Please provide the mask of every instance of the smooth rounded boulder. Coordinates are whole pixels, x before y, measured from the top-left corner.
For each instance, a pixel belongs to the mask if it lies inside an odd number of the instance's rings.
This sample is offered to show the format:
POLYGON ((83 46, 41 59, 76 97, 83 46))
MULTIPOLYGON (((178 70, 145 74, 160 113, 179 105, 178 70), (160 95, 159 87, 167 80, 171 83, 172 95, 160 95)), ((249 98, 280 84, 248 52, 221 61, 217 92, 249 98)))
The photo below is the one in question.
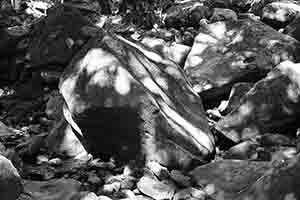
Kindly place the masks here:
POLYGON ((183 168, 188 167, 195 163, 203 162, 212 158, 215 150, 214 139, 210 131, 200 98, 192 89, 181 68, 171 61, 138 43, 127 40, 111 33, 99 31, 99 35, 91 39, 73 59, 61 78, 60 85, 60 91, 66 102, 64 113, 65 118, 76 132, 89 152, 95 155, 120 157, 124 161, 141 157, 148 161, 154 160, 164 165, 183 168))

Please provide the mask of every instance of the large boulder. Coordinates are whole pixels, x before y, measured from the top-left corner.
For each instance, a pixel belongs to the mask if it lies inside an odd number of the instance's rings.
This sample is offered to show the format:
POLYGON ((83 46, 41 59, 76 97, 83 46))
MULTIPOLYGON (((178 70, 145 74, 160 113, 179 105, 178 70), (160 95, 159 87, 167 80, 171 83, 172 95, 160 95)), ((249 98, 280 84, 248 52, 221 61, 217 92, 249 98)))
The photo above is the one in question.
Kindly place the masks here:
POLYGON ((297 122, 300 112, 300 64, 295 64, 289 61, 285 61, 272 70, 267 76, 267 77, 256 83, 243 97, 239 105, 232 112, 227 115, 216 124, 217 129, 230 139, 236 142, 266 133, 272 133, 277 132, 286 133, 286 129, 291 127, 292 124, 297 122))
POLYGON ((298 2, 290 0, 291 1, 285 1, 273 2, 266 5, 265 6, 262 11, 261 17, 263 22, 264 22, 277 29, 282 28, 289 24, 295 17, 295 16, 299 15, 300 11, 300 2, 298 2))
POLYGON ((201 101, 198 95, 193 91, 179 66, 137 43, 132 42, 116 35, 99 31, 99 35, 90 40, 86 45, 73 59, 61 79, 60 90, 66 102, 64 113, 65 118, 81 138, 89 152, 103 156, 108 156, 112 155, 123 160, 135 159, 139 155, 145 156, 147 160, 154 160, 166 166, 188 167, 194 161, 203 161, 211 158, 214 153, 214 140, 208 126, 201 101))
POLYGON ((263 77, 274 67, 282 61, 287 60, 295 61, 299 59, 298 49, 299 47, 299 42, 291 37, 280 33, 259 21, 247 18, 236 21, 230 21, 218 22, 210 24, 204 24, 202 29, 195 39, 194 44, 190 53, 187 58, 184 69, 187 75, 190 79, 194 90, 199 93, 204 100, 210 99, 210 100, 228 93, 232 85, 237 82, 255 82, 263 77))
POLYGON ((37 37, 34 37, 30 44, 29 51, 31 62, 31 67, 37 67, 41 66, 51 68, 56 68, 60 67, 62 68, 67 65, 73 56, 80 48, 83 43, 88 39, 81 30, 86 28, 84 27, 91 24, 81 15, 79 11, 74 8, 65 6, 59 6, 49 10, 47 17, 39 23, 35 25, 33 34, 37 37))
POLYGON ((1 155, 0 156, 0 193, 1 199, 6 200, 16 200, 21 193, 23 189, 22 183, 21 182, 21 178, 17 170, 13 165, 10 160, 1 155))

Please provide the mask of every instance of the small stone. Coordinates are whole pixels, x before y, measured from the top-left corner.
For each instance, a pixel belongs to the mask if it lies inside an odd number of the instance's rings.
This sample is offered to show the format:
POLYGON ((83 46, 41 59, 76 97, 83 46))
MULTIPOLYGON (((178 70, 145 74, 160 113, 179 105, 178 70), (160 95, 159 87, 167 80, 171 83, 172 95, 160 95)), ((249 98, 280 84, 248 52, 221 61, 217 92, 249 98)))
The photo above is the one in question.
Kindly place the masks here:
POLYGON ((99 195, 101 196, 98 196, 98 200, 113 200, 111 198, 103 195, 99 195))
POLYGON ((38 166, 39 165, 40 165, 44 163, 46 163, 50 160, 49 159, 46 155, 38 155, 36 158, 38 166))
POLYGON ((49 161, 48 163, 53 166, 57 166, 62 165, 62 160, 59 158, 54 158, 50 160, 49 161))
POLYGON ((191 184, 191 178, 182 174, 182 172, 177 170, 172 170, 170 174, 170 176, 172 179, 173 180, 180 186, 189 187, 191 184))
POLYGON ((102 180, 95 174, 91 174, 93 173, 89 174, 89 176, 87 181, 92 184, 96 184, 100 185, 102 182, 102 180))
POLYGON ((184 200, 188 199, 190 200, 191 198, 195 198, 199 200, 205 200, 206 196, 206 193, 203 191, 192 187, 188 187, 190 188, 183 189, 177 192, 174 196, 173 200, 184 200))
POLYGON ((135 194, 130 190, 126 190, 128 189, 124 190, 121 190, 121 192, 125 194, 126 198, 134 199, 135 198, 135 194))
POLYGON ((114 182, 110 184, 107 184, 103 185, 102 190, 103 193, 107 194, 111 194, 115 192, 118 192, 119 191, 121 187, 121 183, 119 182, 114 182))
POLYGON ((146 166, 149 170, 155 174, 158 178, 163 179, 164 179, 169 176, 169 173, 167 168, 162 166, 158 163, 154 161, 151 161, 147 163, 146 166))
POLYGON ((172 199, 173 196, 175 192, 175 188, 174 187, 161 182, 147 177, 142 177, 138 183, 137 184, 137 188, 144 194, 156 200, 172 199))

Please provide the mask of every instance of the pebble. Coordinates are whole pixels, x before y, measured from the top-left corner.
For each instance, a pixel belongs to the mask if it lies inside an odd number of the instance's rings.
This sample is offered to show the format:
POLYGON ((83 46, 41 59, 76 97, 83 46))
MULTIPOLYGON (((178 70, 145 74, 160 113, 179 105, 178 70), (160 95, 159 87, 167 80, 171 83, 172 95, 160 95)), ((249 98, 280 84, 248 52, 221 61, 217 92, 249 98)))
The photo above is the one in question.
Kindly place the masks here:
POLYGON ((62 165, 62 160, 59 158, 54 158, 50 160, 49 161, 48 163, 53 166, 58 166, 62 165))

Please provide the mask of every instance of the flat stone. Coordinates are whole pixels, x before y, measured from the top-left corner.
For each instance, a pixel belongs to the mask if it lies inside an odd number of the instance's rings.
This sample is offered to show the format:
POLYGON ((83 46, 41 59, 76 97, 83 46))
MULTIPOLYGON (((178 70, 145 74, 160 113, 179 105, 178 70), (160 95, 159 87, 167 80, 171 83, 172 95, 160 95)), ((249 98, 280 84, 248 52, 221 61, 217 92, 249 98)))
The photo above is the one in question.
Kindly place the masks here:
POLYGON ((171 199, 172 199, 173 196, 175 192, 175 189, 172 187, 159 181, 146 177, 142 177, 138 183, 137 184, 137 188, 144 194, 156 200, 171 199))

